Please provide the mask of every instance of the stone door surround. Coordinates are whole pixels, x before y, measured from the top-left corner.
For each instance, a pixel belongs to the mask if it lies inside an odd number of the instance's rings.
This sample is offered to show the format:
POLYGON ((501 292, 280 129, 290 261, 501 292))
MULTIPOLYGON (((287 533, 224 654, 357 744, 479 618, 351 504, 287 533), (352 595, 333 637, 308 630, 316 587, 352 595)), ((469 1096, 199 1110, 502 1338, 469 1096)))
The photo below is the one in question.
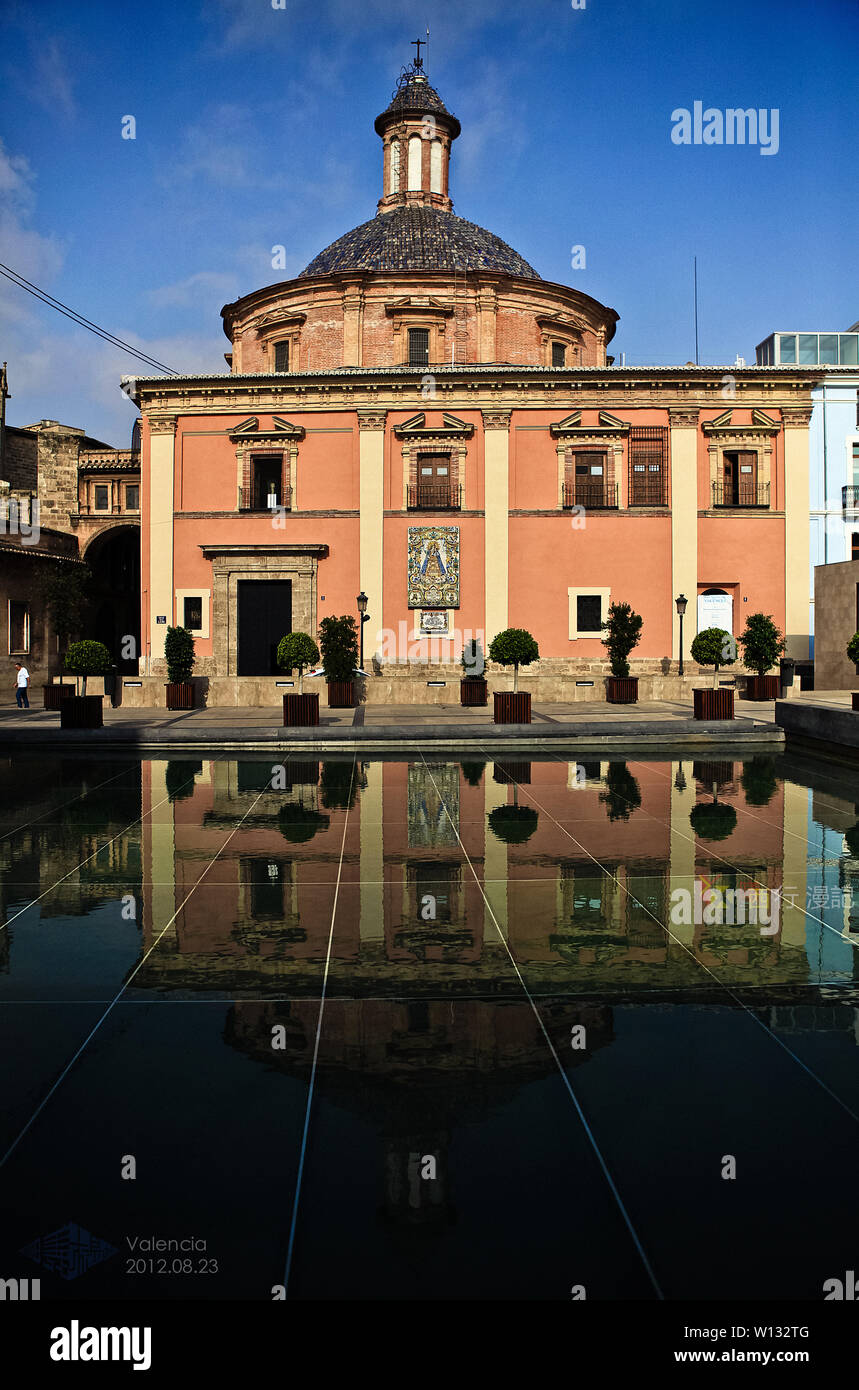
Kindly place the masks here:
POLYGON ((252 578, 289 580, 292 584, 292 630, 305 632, 315 638, 317 624, 317 580, 318 562, 329 554, 329 545, 321 543, 238 545, 200 545, 204 556, 212 565, 212 623, 214 674, 218 676, 236 676, 238 649, 238 582, 252 578))

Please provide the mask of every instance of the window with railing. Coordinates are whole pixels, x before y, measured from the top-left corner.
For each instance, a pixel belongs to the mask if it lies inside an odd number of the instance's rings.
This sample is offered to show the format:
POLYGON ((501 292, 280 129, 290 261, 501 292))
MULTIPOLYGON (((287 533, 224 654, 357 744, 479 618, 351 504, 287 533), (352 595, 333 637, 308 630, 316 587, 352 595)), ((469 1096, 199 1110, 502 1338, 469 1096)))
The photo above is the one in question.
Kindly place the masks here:
POLYGON ((259 458, 252 460, 248 479, 242 489, 241 509, 247 511, 273 511, 279 509, 290 509, 292 490, 284 478, 284 470, 282 457, 259 458))
POLYGON ((842 509, 844 517, 859 517, 859 485, 847 485, 842 488, 842 509))
POLYGON ((770 504, 770 482, 747 481, 741 477, 735 481, 715 482, 712 486, 712 504, 714 508, 768 508, 770 504))
POLYGON ((608 481, 606 477, 606 456, 604 452, 590 451, 574 454, 569 464, 563 486, 562 505, 566 507, 581 506, 589 510, 614 509, 618 507, 618 489, 616 483, 608 481))
POLYGON ((461 506, 461 489, 457 480, 452 474, 452 463, 450 453, 431 454, 419 454, 417 461, 417 479, 410 484, 408 491, 408 508, 416 510, 459 510, 461 506))
POLYGON ((629 436, 629 506, 668 506, 668 428, 661 426, 631 426, 629 436))
POLYGON ((436 480, 431 482, 419 482, 408 486, 408 509, 413 510, 461 510, 461 486, 449 480, 445 481, 436 480))

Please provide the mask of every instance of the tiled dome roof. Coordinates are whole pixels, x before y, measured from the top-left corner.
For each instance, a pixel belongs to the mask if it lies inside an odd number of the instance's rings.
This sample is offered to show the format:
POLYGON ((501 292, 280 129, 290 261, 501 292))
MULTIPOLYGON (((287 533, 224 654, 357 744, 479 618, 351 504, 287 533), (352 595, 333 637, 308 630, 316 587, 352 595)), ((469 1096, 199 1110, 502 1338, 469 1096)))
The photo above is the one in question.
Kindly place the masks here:
POLYGON ((300 278, 353 270, 385 271, 438 270, 453 272, 457 264, 460 270, 494 270, 521 278, 540 280, 540 276, 518 253, 496 235, 450 212, 420 204, 407 204, 379 214, 339 238, 318 254, 301 273, 300 278))
POLYGON ((409 112, 416 112, 432 114, 445 118, 446 123, 451 129, 452 138, 457 138, 461 130, 460 122, 447 109, 436 91, 423 77, 410 75, 408 80, 401 83, 388 107, 375 120, 375 130, 382 137, 391 118, 409 112))

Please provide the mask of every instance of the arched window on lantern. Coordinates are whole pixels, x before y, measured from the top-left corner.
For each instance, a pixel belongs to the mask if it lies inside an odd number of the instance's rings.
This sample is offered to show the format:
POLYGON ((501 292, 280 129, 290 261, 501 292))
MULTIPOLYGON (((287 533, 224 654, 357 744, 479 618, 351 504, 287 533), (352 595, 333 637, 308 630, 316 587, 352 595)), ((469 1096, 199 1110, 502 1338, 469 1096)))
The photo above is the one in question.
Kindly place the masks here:
POLYGON ((438 140, 434 140, 431 145, 430 176, 430 191, 436 193, 442 193, 442 143, 438 140))
POLYGON ((408 156, 408 190, 421 190, 422 139, 416 134, 409 139, 408 156))
POLYGON ((389 193, 395 193, 399 191, 400 185, 400 164, 401 146, 399 140, 393 140, 390 145, 389 186, 389 193))

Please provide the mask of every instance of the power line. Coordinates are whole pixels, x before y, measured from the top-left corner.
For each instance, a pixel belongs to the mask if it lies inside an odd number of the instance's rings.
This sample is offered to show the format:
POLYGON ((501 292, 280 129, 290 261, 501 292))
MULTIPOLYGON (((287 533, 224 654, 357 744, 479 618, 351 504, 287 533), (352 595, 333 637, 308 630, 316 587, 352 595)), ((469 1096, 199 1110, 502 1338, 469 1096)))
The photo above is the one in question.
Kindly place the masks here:
POLYGON ((0 262, 0 273, 13 283, 84 328, 116 347, 153 367, 170 375, 180 375, 175 370, 122 340, 81 315, 34 284, 6 265, 0 262))

